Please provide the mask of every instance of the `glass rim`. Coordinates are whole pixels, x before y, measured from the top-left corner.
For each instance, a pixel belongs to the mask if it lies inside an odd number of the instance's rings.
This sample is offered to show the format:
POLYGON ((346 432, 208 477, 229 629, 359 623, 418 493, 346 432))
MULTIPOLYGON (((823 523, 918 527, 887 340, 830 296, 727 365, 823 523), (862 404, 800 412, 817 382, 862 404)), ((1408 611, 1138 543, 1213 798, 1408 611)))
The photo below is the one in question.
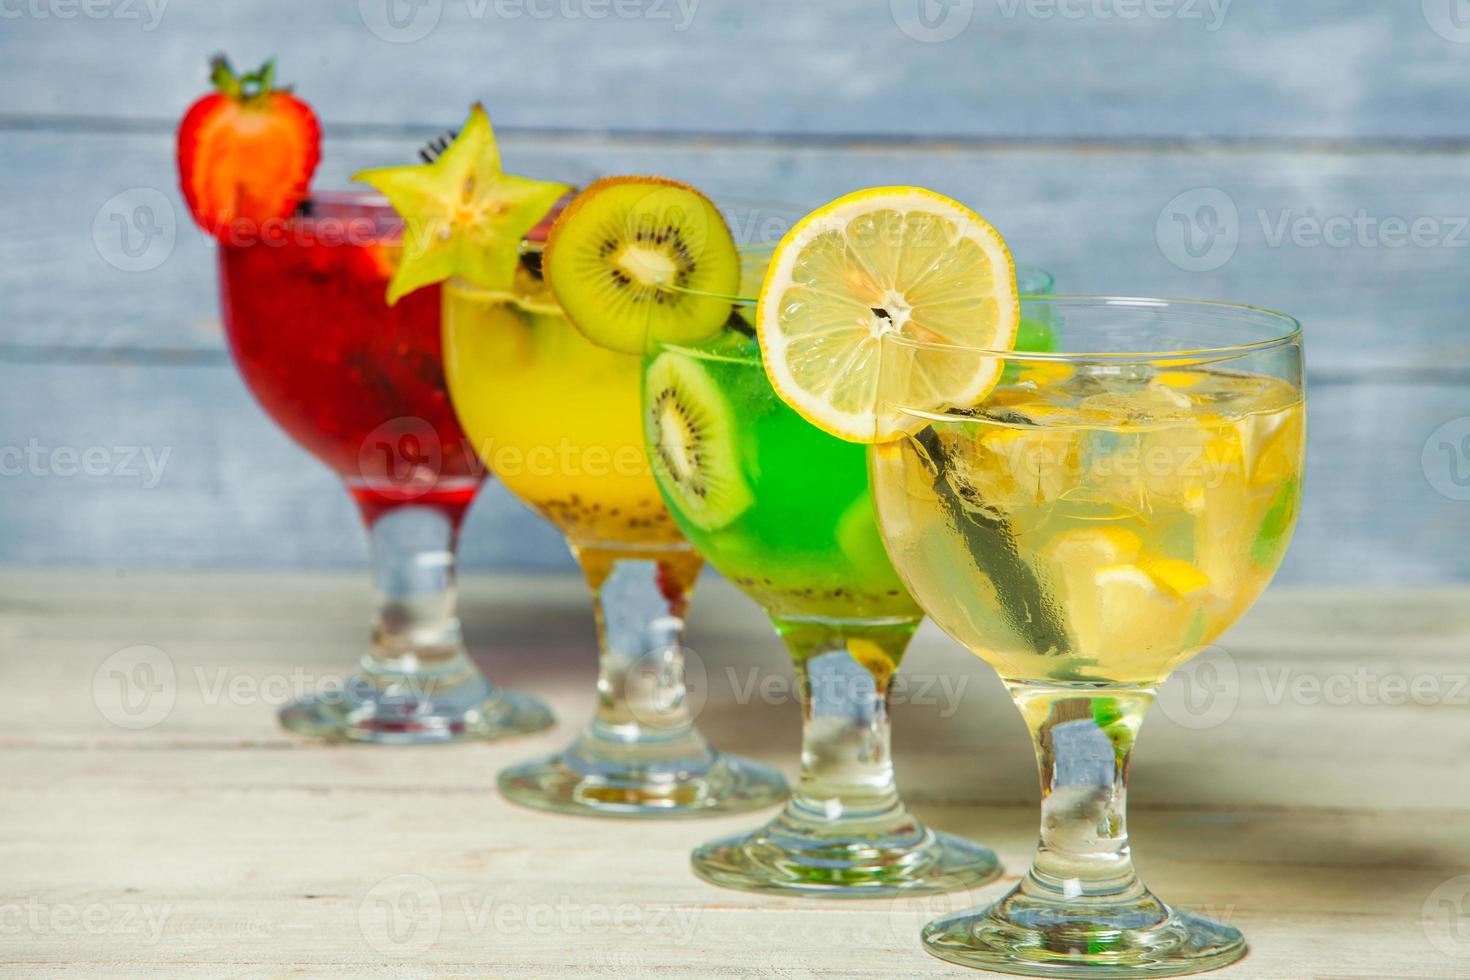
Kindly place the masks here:
POLYGON ((354 206, 392 208, 387 197, 373 189, 338 188, 327 190, 312 190, 302 198, 302 204, 309 206, 314 206, 326 204, 349 204, 354 206))
MULTIPOLYGON (((392 216, 394 221, 402 226, 403 220, 387 197, 375 189, 339 188, 328 190, 312 190, 303 198, 298 206, 298 213, 292 215, 290 221, 314 222, 322 220, 323 216, 315 212, 320 208, 339 207, 354 208, 373 213, 361 217, 370 218, 380 218, 387 214, 392 216)), ((521 254, 538 253, 544 250, 544 240, 523 237, 518 247, 521 254)), ((570 200, 571 195, 567 195, 563 200, 570 200)))
MULTIPOLYGON (((1094 305, 1162 309, 1173 306, 1280 323, 1289 329, 1276 336, 1240 344, 1155 351, 1084 352, 1080 351, 1030 351, 1010 349, 993 349, 932 343, 905 338, 896 333, 883 333, 882 342, 896 344, 911 349, 985 357, 1011 361, 1091 362, 1169 362, 1185 360, 1223 360, 1300 343, 1302 326, 1294 317, 1268 308, 1224 301, 1152 297, 1072 295, 1068 296, 1033 295, 1021 297, 1022 302, 1066 306, 1094 305)), ((658 350, 673 350, 698 359, 758 363, 763 352, 748 357, 704 350, 686 343, 661 342, 655 345, 658 350)))
POLYGON ((1084 307, 1088 306, 1164 310, 1173 308, 1198 311, 1255 322, 1276 322, 1284 327, 1280 333, 1264 339, 1239 343, 1155 350, 1103 351, 1022 351, 1010 349, 993 349, 913 340, 894 333, 884 334, 884 340, 912 349, 959 353, 1014 360, 1067 362, 1082 361, 1167 361, 1201 358, 1230 358, 1299 343, 1302 335, 1302 325, 1295 317, 1269 308, 1226 301, 1182 298, 1109 295, 1035 295, 1021 297, 1022 303, 1044 304, 1055 307, 1084 307))
MULTIPOLYGON (((1050 296, 1049 290, 1055 286, 1055 279, 1052 273, 1043 267, 1028 264, 1016 263, 1015 267, 1018 284, 1024 279, 1029 290, 1022 293, 1023 298, 1030 296, 1050 296)), ((680 293, 714 299, 726 300, 736 305, 753 306, 758 305, 759 297, 669 287, 680 293)), ((736 247, 744 269, 745 258, 752 255, 768 258, 777 247, 777 243, 761 243, 736 247)))

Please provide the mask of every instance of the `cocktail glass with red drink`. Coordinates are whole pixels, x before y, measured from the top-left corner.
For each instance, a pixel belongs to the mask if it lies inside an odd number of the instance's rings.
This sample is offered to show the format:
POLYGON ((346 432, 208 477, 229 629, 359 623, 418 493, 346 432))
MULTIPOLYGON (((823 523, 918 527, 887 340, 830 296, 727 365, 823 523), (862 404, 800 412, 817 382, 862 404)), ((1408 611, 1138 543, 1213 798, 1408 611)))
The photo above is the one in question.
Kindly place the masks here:
POLYGON ((539 701, 490 685, 466 654, 456 613, 455 556, 459 525, 486 474, 454 414, 442 369, 439 288, 413 291, 390 308, 385 291, 398 259, 402 222, 384 200, 368 192, 313 195, 288 219, 259 227, 257 235, 234 234, 219 246, 221 309, 229 345, 241 375, 261 406, 291 437, 341 477, 368 527, 379 604, 370 647, 347 682, 292 703, 280 712, 288 729, 312 735, 376 742, 416 743, 534 731, 550 724, 551 714, 539 701))

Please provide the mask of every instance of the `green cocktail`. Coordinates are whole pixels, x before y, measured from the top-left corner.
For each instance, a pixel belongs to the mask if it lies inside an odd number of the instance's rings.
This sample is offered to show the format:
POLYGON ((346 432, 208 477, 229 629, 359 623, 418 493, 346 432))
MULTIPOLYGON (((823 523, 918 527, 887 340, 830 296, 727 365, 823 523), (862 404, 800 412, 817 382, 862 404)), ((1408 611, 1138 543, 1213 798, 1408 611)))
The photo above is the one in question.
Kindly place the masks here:
MULTIPOLYGON (((899 580, 879 536, 868 480, 865 447, 831 437, 810 425, 772 393, 754 340, 734 332, 703 348, 664 347, 648 363, 645 373, 645 404, 655 475, 686 538, 702 553, 711 556, 722 573, 782 622, 834 621, 906 624, 905 638, 923 614, 899 580), (660 433, 679 429, 685 404, 697 408, 716 439, 729 439, 722 445, 711 445, 711 436, 700 433, 700 463, 711 479, 690 498, 680 481, 678 451, 657 440, 660 433)), ((901 642, 891 652, 895 661, 901 654, 901 642)))
MULTIPOLYGON (((781 815, 753 833, 711 843, 695 851, 694 868, 706 880, 734 888, 850 896, 950 890, 982 883, 998 874, 998 864, 989 849, 928 830, 906 809, 895 788, 889 748, 888 696, 895 672, 923 614, 894 571, 878 530, 869 482, 866 447, 828 435, 803 419, 773 392, 750 330, 754 300, 736 300, 729 328, 703 345, 660 345, 644 360, 645 435, 655 476, 671 512, 691 544, 718 570, 764 608, 795 661, 804 711, 802 780, 781 815)), ((1050 280, 1043 275, 1027 277, 1033 288, 1049 290, 1050 280)), ((1044 342, 1045 324, 1035 325, 1044 342)))

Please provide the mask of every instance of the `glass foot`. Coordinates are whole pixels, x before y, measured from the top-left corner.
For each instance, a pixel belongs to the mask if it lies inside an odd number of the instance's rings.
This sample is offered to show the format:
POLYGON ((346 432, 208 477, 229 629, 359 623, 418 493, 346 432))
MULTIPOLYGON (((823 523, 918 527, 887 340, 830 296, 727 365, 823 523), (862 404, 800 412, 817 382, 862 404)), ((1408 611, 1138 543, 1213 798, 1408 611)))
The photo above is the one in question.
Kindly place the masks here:
POLYGON ((904 831, 871 837, 850 833, 800 831, 781 818, 752 833, 705 844, 694 851, 691 861, 695 873, 712 884, 740 890, 842 898, 856 898, 948 892, 983 885, 999 876, 1001 867, 994 853, 983 846, 911 823, 904 831))
POLYGON ((962 913, 930 922, 920 933, 925 950, 941 959, 964 966, 1011 974, 1050 977, 1093 978, 1170 977, 1217 969, 1240 959, 1248 950, 1240 932, 1231 926, 1162 905, 1148 893, 1139 902, 1117 907, 1089 908, 1083 898, 1071 907, 1027 898, 1017 890, 986 910, 962 913))
POLYGON ((343 689, 312 695, 289 704, 280 711, 279 720, 287 730, 318 738, 385 744, 413 745, 472 739, 488 740, 546 729, 554 720, 548 707, 530 696, 492 686, 478 674, 448 689, 430 694, 404 691, 401 685, 382 686, 361 675, 351 678, 343 689))
POLYGON ((693 771, 666 767, 620 767, 592 764, 580 758, 574 749, 554 756, 511 767, 501 772, 497 781, 502 795, 516 803, 538 809, 578 815, 635 818, 682 818, 748 811, 779 804, 789 793, 783 777, 775 770, 737 756, 715 755, 714 761, 693 771))

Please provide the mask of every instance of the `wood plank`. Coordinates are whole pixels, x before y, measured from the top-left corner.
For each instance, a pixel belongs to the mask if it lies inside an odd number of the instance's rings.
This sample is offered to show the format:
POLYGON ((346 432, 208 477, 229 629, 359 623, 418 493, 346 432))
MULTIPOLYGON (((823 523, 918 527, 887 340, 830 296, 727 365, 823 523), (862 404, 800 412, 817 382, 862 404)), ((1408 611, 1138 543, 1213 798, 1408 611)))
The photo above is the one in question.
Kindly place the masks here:
MULTIPOLYGON (((1281 577, 1284 582, 1437 582, 1470 578, 1470 558, 1460 546, 1464 503, 1437 492, 1421 469, 1426 442, 1442 424, 1465 416, 1466 285, 1459 248, 1272 246, 1269 234, 1282 215, 1428 217, 1447 231, 1460 208, 1449 189, 1464 184, 1467 159, 1455 154, 1112 153, 1085 154, 1054 151, 917 153, 894 148, 829 149, 756 147, 718 154, 696 146, 535 138, 512 140, 512 163, 532 173, 599 159, 607 170, 661 169, 704 184, 736 206, 747 230, 801 212, 803 204, 755 204, 773 193, 794 202, 819 201, 859 184, 912 179, 975 201, 1016 241, 1022 258, 1051 266, 1064 290, 1216 296, 1290 309, 1306 322, 1312 390, 1311 479, 1302 525, 1281 577), (1190 185, 1227 188, 1241 215, 1241 242, 1230 262, 1215 270, 1194 273, 1170 263, 1154 234, 1164 204, 1190 185)), ((0 560, 112 566, 337 566, 361 563, 364 548, 351 509, 331 478, 274 429, 242 390, 221 349, 210 250, 193 227, 180 223, 174 248, 156 269, 127 273, 107 263, 91 234, 106 201, 133 186, 173 195, 168 140, 150 134, 78 137, 32 131, 0 144, 0 187, 18 214, 0 230, 0 275, 10 314, 0 353, 0 404, 13 424, 2 445, 141 447, 172 454, 161 483, 149 490, 146 479, 16 477, 0 503, 9 531, 0 538, 0 560), (56 269, 70 277, 59 294, 56 269)), ((470 567, 569 567, 556 535, 491 486, 467 528, 465 558, 470 567)), ((330 140, 323 185, 343 184, 354 166, 405 157, 409 140, 330 140)))
MULTIPOLYGON (((14 937, 0 953, 8 972, 66 964, 90 977, 92 963, 137 971, 190 963, 274 972, 290 965, 315 976, 368 965, 496 975, 767 976, 781 970, 811 976, 961 975, 924 956, 913 937, 929 916, 990 901, 1015 881, 1015 872, 988 887, 932 899, 842 903, 773 899, 717 890, 688 874, 687 853, 704 840, 750 826, 751 816, 660 826, 603 825, 571 818, 529 815, 492 796, 419 801, 424 813, 402 797, 272 796, 147 794, 140 783, 127 792, 24 793, 0 814, 8 853, 28 867, 0 899, 42 916, 43 928, 14 937), (378 900, 423 902, 395 937, 373 915, 378 900), (105 931, 95 935, 48 920, 73 909, 94 911, 105 931), (583 846, 565 836, 581 826, 595 828, 595 839, 583 846), (80 817, 23 821, 19 810, 80 817), (157 860, 161 829, 169 836, 170 861, 157 860), (69 853, 67 859, 42 866, 34 857, 69 853), (80 812, 108 813, 101 828, 80 812), (57 884, 85 880, 86 889, 57 884)), ((1244 836, 1232 822, 1195 825, 1141 818, 1134 830, 1146 853, 1139 868, 1156 890, 1180 906, 1228 918, 1252 943, 1252 956, 1223 977, 1354 976, 1458 977, 1464 964, 1427 946, 1418 920, 1426 899, 1455 869, 1389 867, 1374 861, 1411 833, 1431 831, 1428 820, 1401 819, 1392 831, 1371 818, 1320 820, 1264 814, 1244 836), (1344 838, 1363 849, 1363 864, 1342 862, 1344 838)), ((983 837, 1012 869, 1024 868, 1035 832, 1017 812, 974 809, 962 815, 930 809, 921 814, 935 825, 983 837)))
MULTIPOLYGON (((1470 342, 1462 326, 1470 289, 1461 267, 1470 242, 1470 214, 1456 189, 1470 183, 1470 156, 1453 153, 1312 153, 1203 150, 1199 152, 958 149, 938 152, 889 147, 795 148, 760 146, 711 150, 696 143, 618 142, 525 138, 508 141, 509 165, 528 173, 664 172, 701 185, 731 206, 740 238, 773 238, 809 208, 856 187, 893 182, 924 184, 972 203, 1004 231, 1022 261, 1050 268, 1064 292, 1206 297, 1286 309, 1307 324, 1313 370, 1329 375, 1421 375, 1465 381, 1470 342), (1179 197, 1200 188, 1218 188, 1234 204, 1239 240, 1232 253, 1226 237, 1208 257, 1223 263, 1206 271, 1191 271, 1176 213, 1190 219, 1209 197, 1179 197), (1347 219, 1350 247, 1334 247, 1304 234, 1333 218, 1347 219), (1426 247, 1397 243, 1391 220, 1424 221, 1426 247), (1350 227, 1362 211, 1362 232, 1350 227)), ((0 231, 0 278, 9 312, 0 354, 15 359, 10 347, 112 349, 221 350, 212 252, 178 201, 171 145, 166 135, 11 133, 0 146, 0 188, 15 213, 0 231), (130 221, 134 204, 151 202, 160 226, 174 228, 173 247, 163 235, 136 260, 149 267, 129 272, 114 214, 130 221)), ((343 187, 356 168, 410 159, 413 140, 328 139, 319 187, 343 187)), ((1194 245, 1207 242, 1196 224, 1194 245)))
MULTIPOLYGON (((933 899, 842 903, 775 899, 713 889, 687 873, 687 852, 702 840, 750 826, 750 815, 687 823, 629 825, 534 813, 506 804, 491 788, 496 768, 560 742, 587 710, 592 676, 581 585, 573 578, 471 577, 464 584, 471 641, 504 678, 548 696, 563 714, 560 731, 512 742, 401 750, 321 746, 275 731, 269 706, 245 699, 208 705, 181 683, 173 712, 154 729, 112 733, 89 701, 94 672, 117 643, 151 642, 166 650, 183 678, 196 665, 259 681, 292 665, 336 671, 358 642, 367 599, 354 577, 342 575, 128 575, 0 571, 0 644, 28 655, 0 658, 0 680, 13 697, 0 726, 0 845, 3 972, 15 977, 538 976, 553 974, 678 977, 965 975, 921 954, 914 937, 927 917, 992 900, 1024 867, 1035 836, 1035 777, 1016 715, 994 682, 972 685, 951 717, 912 703, 899 708, 897 766, 920 815, 936 827, 987 841, 1010 871, 992 886, 933 899), (384 902, 404 915, 387 931, 384 902)), ((1132 827, 1141 873, 1169 901, 1229 920, 1247 933, 1253 952, 1222 978, 1460 978, 1467 960, 1448 907, 1463 899, 1470 849, 1460 828, 1470 803, 1464 771, 1470 720, 1463 704, 1414 705, 1360 695, 1336 706, 1291 696, 1274 703, 1254 671, 1279 666, 1322 680, 1366 669, 1378 676, 1463 676, 1470 607, 1465 589, 1394 591, 1273 590, 1224 642, 1239 671, 1235 708, 1210 728, 1177 724, 1166 704, 1154 711, 1135 768, 1132 827)), ((764 672, 784 669, 775 642, 728 585, 701 593, 693 643, 707 659, 764 672)), ((793 704, 736 701, 714 684, 700 723, 726 746, 792 767, 796 739, 793 704)), ((926 628, 904 672, 978 679, 987 669, 926 628)))
MULTIPOLYGON (((0 417, 12 420, 0 446, 37 449, 37 465, 6 458, 10 474, 0 498, 0 563, 97 566, 126 569, 173 567, 362 567, 367 549, 354 509, 334 476, 277 430, 252 401, 230 365, 0 364, 0 417), (60 447, 105 452, 106 475, 60 475, 51 455, 60 447)), ((1424 447, 1441 425, 1466 415, 1467 389, 1463 386, 1323 383, 1311 388, 1307 493, 1297 534, 1278 579, 1287 583, 1434 583, 1470 579, 1470 555, 1463 546, 1466 502, 1442 494, 1425 476, 1424 447)), ((492 482, 484 488, 464 528, 463 557, 469 568, 569 569, 571 564, 559 535, 492 482)), ((1453 489, 1448 470, 1433 469, 1441 488, 1453 489)))
MULTIPOLYGON (((0 718, 0 741, 16 756, 15 785, 43 787, 64 773, 103 787, 141 777, 165 791, 211 787, 308 793, 313 786, 454 794, 467 785, 484 787, 487 771, 566 742, 590 712, 595 673, 590 609, 575 578, 468 577, 463 617, 472 649, 493 680, 548 698, 560 717, 557 731, 460 751, 436 767, 437 747, 389 753, 366 766, 351 752, 300 760, 296 776, 284 784, 278 769, 303 743, 276 728, 273 710, 295 693, 341 678, 360 653, 371 608, 367 587, 351 575, 86 575, 35 572, 0 576, 5 646, 34 654, 0 663, 0 682, 37 693, 0 718), (116 650, 140 644, 154 646, 174 679, 161 718, 141 731, 119 727, 93 691, 116 650), (77 748, 149 749, 119 773, 77 748), (197 761, 186 770, 170 769, 179 750, 197 761)), ((1470 613, 1464 588, 1405 592, 1323 592, 1276 588, 1201 662, 1170 683, 1140 748, 1136 803, 1143 808, 1281 808, 1392 809, 1399 806, 1456 810, 1470 806, 1470 789, 1452 780, 1420 785, 1422 773, 1383 755, 1381 744, 1398 739, 1415 745, 1418 762, 1453 769, 1470 749, 1470 672, 1463 660, 1470 613), (1199 759, 1251 761, 1222 776, 1199 759), (1336 733, 1329 744, 1316 737, 1326 728, 1336 733), (1220 688, 1213 702, 1200 685, 1220 688)), ((896 755, 919 800, 1029 807, 1035 780, 1023 729, 991 671, 927 624, 906 659, 896 712, 896 755)), ((702 583, 688 642, 705 678, 701 724, 713 740, 790 769, 799 718, 787 659, 750 602, 722 581, 702 583)))
POLYGON ((404 29, 389 27, 387 0, 322 5, 276 0, 221 4, 202 0, 114 0, 78 7, 47 0, 10 4, 0 36, 0 62, 13 79, 65 78, 65 84, 10 84, 0 91, 0 111, 29 118, 72 115, 173 120, 202 89, 205 59, 223 45, 244 65, 277 55, 284 72, 331 122, 452 125, 473 97, 490 98, 503 124, 554 129, 923 136, 1217 136, 1463 138, 1467 133, 1461 98, 1470 74, 1450 0, 1390 3, 1302 0, 1289 4, 1180 0, 1135 4, 1106 0, 970 0, 927 10, 941 18, 931 32, 913 0, 792 8, 779 0, 726 4, 693 0, 633 0, 615 5, 586 0, 442 0, 394 5, 404 29))

